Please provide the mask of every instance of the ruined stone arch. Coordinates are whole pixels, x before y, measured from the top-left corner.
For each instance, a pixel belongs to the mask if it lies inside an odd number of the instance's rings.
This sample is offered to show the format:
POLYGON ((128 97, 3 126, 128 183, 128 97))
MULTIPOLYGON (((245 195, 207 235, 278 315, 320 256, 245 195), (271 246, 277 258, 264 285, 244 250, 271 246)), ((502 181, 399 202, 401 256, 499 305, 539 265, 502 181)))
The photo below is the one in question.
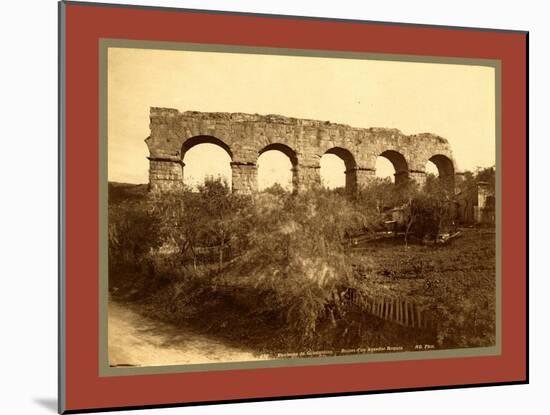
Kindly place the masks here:
POLYGON ((439 173, 439 177, 443 178, 454 177, 455 173, 455 167, 453 162, 450 158, 445 155, 441 154, 436 154, 429 158, 428 162, 429 161, 435 164, 437 168, 439 173))
POLYGON ((193 147, 200 144, 205 144, 205 143, 217 145, 226 151, 233 161, 233 153, 230 147, 227 143, 220 139, 216 137, 207 135, 197 135, 199 136, 194 136, 187 139, 182 143, 180 154, 182 160, 184 159, 185 153, 193 147))
POLYGON ((186 162, 184 159, 189 150, 199 145, 204 144, 212 144, 220 148, 225 151, 229 157, 229 166, 231 166, 233 158, 233 153, 231 149, 228 144, 224 141, 216 137, 207 135, 199 135, 188 138, 184 141, 181 146, 180 154, 182 170, 182 182, 186 185, 190 185, 186 175, 186 162))
POLYGON ((293 166, 298 166, 298 160, 296 152, 292 148, 285 144, 279 143, 271 143, 261 149, 258 153, 258 157, 267 151, 274 150, 280 151, 286 155, 290 160, 293 166))
POLYGON ((385 150, 377 156, 383 157, 390 161, 393 166, 395 171, 394 175, 396 184, 401 184, 405 182, 409 179, 409 164, 407 160, 403 154, 395 150, 385 150))
POLYGON ((298 157, 296 151, 287 145, 282 143, 271 143, 265 146, 259 150, 256 162, 256 166, 258 166, 258 161, 261 155, 268 151, 276 150, 282 153, 287 156, 290 161, 291 166, 292 182, 292 191, 296 191, 298 187, 298 157))
POLYGON ((345 173, 345 187, 346 191, 353 192, 357 189, 357 164, 355 158, 351 152, 345 148, 341 147, 332 147, 326 151, 323 155, 328 154, 332 154, 337 156, 344 162, 345 168, 344 175, 345 173))
POLYGON ((448 187, 454 191, 455 184, 455 180, 456 168, 454 163, 452 159, 447 156, 443 154, 437 154, 430 157, 428 161, 432 162, 437 167, 439 179, 443 181, 448 187))

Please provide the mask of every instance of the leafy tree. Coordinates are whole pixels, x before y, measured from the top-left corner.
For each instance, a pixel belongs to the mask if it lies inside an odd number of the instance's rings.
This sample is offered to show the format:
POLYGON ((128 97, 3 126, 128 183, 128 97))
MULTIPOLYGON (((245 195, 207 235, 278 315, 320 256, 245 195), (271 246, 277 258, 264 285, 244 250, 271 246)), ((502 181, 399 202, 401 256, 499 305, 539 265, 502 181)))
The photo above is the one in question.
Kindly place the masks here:
POLYGON ((159 243, 158 233, 159 223, 157 219, 150 210, 147 205, 130 201, 113 206, 109 206, 108 215, 108 231, 109 261, 112 266, 117 266, 124 263, 131 264, 133 268, 137 269, 141 265, 145 258, 146 254, 151 248, 155 248, 159 243))
POLYGON ((209 239, 212 244, 218 246, 219 258, 219 272, 222 269, 224 260, 224 251, 232 232, 237 230, 239 222, 234 214, 238 206, 238 197, 232 194, 227 183, 219 178, 208 178, 203 185, 199 187, 200 199, 203 213, 209 220, 205 221, 203 231, 204 235, 209 239))
POLYGON ((477 168, 475 172, 476 182, 482 181, 487 183, 489 188, 490 189, 494 191, 495 187, 495 176, 496 172, 494 167, 490 167, 486 168, 477 168))
POLYGON ((448 228, 452 221, 452 206, 454 197, 454 193, 453 189, 449 187, 447 183, 432 175, 428 175, 426 182, 422 189, 419 189, 417 185, 411 182, 405 183, 395 186, 393 197, 390 200, 403 210, 404 222, 403 228, 405 245, 408 246, 409 236, 412 235, 420 239, 428 238, 435 239, 439 233, 448 228))

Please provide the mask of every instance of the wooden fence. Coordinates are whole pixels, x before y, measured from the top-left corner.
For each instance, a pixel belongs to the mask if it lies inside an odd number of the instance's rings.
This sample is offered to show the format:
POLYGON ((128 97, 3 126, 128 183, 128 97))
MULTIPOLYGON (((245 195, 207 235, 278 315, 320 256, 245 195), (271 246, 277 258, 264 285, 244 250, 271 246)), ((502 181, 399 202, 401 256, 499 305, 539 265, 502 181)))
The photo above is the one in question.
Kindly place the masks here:
POLYGON ((366 312, 384 320, 391 321, 400 325, 407 327, 426 329, 435 327, 434 322, 426 308, 410 300, 394 297, 386 297, 372 298, 360 294, 355 290, 350 289, 344 294, 346 299, 352 303, 361 306, 366 312))

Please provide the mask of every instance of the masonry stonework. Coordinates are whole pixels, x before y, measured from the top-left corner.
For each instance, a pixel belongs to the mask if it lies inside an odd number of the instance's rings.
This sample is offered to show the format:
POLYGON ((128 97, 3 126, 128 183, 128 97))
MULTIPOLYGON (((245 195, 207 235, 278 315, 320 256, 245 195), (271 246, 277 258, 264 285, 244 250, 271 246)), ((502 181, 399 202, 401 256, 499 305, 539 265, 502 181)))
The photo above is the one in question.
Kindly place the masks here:
POLYGON ((195 145, 203 143, 214 143, 225 149, 231 158, 233 192, 250 193, 257 190, 257 159, 264 151, 275 149, 284 152, 293 163, 293 185, 296 192, 320 185, 320 158, 327 153, 337 154, 346 164, 346 188, 351 191, 367 184, 375 177, 375 165, 378 156, 386 157, 394 165, 396 182, 411 179, 421 184, 425 181, 426 163, 431 160, 438 168, 440 176, 453 181, 458 172, 448 140, 430 133, 406 135, 396 129, 382 128, 355 128, 347 125, 315 120, 291 118, 278 115, 266 115, 235 113, 207 113, 191 111, 181 112, 175 109, 151 107, 150 112, 150 136, 145 140, 150 152, 149 189, 154 193, 181 189, 185 178, 185 167, 183 160, 186 152, 195 145))

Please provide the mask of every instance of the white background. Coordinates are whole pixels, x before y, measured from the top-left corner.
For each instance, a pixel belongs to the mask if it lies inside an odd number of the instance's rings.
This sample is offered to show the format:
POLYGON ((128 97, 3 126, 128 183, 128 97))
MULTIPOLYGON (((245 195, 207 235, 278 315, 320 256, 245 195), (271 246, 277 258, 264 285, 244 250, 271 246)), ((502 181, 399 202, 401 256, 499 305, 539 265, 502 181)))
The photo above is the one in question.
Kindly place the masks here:
MULTIPOLYGON (((57 217, 57 3, 53 0, 12 0, 3 2, 0 15, 2 38, 0 104, 1 108, 0 257, 2 339, 0 343, 1 375, 0 413, 54 414, 57 377, 57 217)), ((134 1, 139 4, 176 6, 192 8, 404 22, 530 30, 530 145, 532 157, 530 161, 531 283, 531 385, 316 399, 144 411, 139 413, 243 414, 291 412, 395 414, 456 414, 542 412, 548 411, 548 377, 550 348, 548 330, 547 296, 550 277, 544 264, 546 235, 550 231, 545 214, 547 169, 548 137, 543 134, 550 115, 549 94, 549 32, 547 3, 543 1, 410 1, 321 1, 273 0, 261 2, 250 0, 202 1, 134 1)))

